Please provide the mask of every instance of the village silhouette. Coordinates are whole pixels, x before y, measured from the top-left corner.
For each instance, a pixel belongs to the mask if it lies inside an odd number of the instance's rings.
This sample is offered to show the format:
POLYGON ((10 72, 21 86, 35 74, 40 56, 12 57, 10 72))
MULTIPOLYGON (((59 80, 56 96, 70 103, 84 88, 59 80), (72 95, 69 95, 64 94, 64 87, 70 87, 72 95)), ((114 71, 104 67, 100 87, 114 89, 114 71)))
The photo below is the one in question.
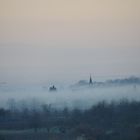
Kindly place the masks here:
MULTIPOLYGON (((119 86, 132 85, 135 90, 136 90, 138 84, 139 86, 140 82, 140 78, 138 77, 132 76, 127 78, 117 79, 112 80, 111 78, 111 80, 107 80, 103 82, 98 82, 94 80, 94 82, 92 77, 91 74, 88 81, 84 80, 81 80, 77 83, 71 86, 72 90, 74 88, 78 88, 83 87, 87 88, 91 87, 89 88, 94 87, 106 87, 115 86, 119 86)), ((49 90, 50 92, 54 92, 58 90, 58 88, 54 85, 53 85, 49 87, 49 90)))

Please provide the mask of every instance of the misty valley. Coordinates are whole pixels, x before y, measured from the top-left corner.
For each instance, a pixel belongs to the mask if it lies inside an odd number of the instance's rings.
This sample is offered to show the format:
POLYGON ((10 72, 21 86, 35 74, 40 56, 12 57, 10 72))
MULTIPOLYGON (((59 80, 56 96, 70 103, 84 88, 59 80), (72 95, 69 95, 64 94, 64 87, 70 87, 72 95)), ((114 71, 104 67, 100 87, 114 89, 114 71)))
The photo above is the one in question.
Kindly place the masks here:
POLYGON ((12 100, 14 100, 19 107, 24 103, 28 106, 34 102, 38 104, 43 104, 41 103, 50 104, 56 108, 62 108, 66 107, 75 108, 80 108, 85 109, 91 107, 92 105, 104 100, 108 102, 114 101, 118 101, 122 99, 126 99, 131 101, 135 100, 139 101, 140 99, 140 78, 136 77, 123 78, 119 79, 108 80, 100 81, 92 80, 91 76, 89 80, 81 80, 78 82, 69 85, 65 83, 66 84, 58 84, 51 86, 48 84, 43 85, 39 84, 35 85, 9 85, 5 82, 1 83, 0 86, 0 106, 3 107, 8 107, 8 103, 12 100), (53 91, 49 90, 53 87, 57 88, 53 91))
POLYGON ((123 78, 117 79, 101 81, 94 81, 91 76, 89 80, 81 80, 75 84, 68 85, 68 84, 40 85, 10 85, 4 82, 0 84, 0 140, 58 140, 125 140, 139 140, 140 138, 140 78, 136 77, 123 78))
POLYGON ((140 0, 0 0, 0 140, 140 140, 140 0))

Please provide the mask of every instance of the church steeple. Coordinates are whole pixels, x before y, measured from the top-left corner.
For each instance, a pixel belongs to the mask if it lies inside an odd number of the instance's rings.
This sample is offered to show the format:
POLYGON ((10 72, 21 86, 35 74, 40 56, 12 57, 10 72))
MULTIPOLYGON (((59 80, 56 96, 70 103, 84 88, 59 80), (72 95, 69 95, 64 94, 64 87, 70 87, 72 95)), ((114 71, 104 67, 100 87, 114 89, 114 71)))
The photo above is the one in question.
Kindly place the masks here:
POLYGON ((89 84, 92 85, 93 83, 91 75, 90 74, 89 84))

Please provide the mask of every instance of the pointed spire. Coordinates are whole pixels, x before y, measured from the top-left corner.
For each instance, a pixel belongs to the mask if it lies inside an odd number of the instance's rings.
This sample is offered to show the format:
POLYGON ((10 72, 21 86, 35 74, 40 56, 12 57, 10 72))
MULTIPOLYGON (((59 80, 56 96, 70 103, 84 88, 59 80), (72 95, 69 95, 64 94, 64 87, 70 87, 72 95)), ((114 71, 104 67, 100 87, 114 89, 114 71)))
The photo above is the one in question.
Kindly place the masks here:
POLYGON ((92 78, 90 74, 89 84, 91 84, 89 85, 93 84, 92 78))

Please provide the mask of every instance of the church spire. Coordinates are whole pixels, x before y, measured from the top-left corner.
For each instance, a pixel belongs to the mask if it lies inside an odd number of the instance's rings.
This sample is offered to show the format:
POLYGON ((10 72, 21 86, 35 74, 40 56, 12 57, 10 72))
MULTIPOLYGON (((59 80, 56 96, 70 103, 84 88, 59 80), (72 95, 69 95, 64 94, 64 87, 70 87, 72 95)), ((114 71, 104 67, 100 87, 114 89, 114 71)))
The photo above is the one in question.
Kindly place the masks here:
POLYGON ((92 85, 93 83, 91 75, 90 74, 89 84, 92 85))

